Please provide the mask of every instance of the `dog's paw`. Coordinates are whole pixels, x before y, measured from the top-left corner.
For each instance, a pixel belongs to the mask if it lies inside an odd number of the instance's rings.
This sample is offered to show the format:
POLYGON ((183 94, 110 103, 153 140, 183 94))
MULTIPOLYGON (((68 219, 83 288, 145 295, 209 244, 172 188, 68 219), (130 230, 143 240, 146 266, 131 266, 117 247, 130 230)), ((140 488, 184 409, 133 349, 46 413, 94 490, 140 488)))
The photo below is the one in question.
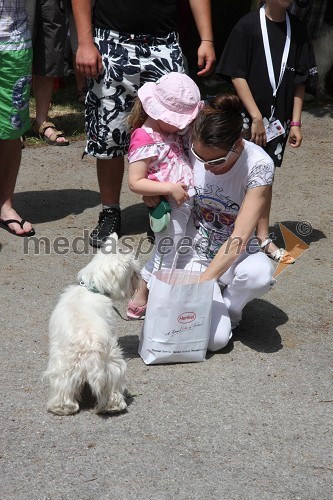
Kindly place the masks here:
POLYGON ((123 400, 116 404, 111 404, 108 408, 108 412, 119 412, 123 411, 127 409, 127 405, 125 401, 123 400))
POLYGON ((114 394, 112 398, 113 399, 110 399, 106 405, 100 406, 96 405, 96 413, 103 414, 108 413, 112 413, 121 412, 127 409, 127 405, 122 395, 114 394))
POLYGON ((54 405, 50 404, 47 406, 47 410, 52 413, 58 415, 63 416, 76 414, 79 410, 79 404, 76 402, 74 402, 70 404, 62 404, 54 405))

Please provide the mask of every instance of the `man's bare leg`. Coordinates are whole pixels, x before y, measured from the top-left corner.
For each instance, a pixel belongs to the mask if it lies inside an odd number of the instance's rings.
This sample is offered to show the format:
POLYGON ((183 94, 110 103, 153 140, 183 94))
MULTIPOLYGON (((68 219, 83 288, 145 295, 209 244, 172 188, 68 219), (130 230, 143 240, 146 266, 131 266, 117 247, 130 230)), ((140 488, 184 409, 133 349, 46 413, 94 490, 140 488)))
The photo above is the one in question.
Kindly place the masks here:
POLYGON ((100 191, 102 204, 106 205, 119 204, 120 200, 120 196, 124 172, 124 157, 115 158, 106 160, 97 159, 97 175, 100 191))
MULTIPOLYGON (((33 75, 33 90, 36 103, 36 116, 35 120, 37 125, 38 130, 41 124, 48 120, 48 114, 52 97, 54 80, 52 77, 48 77, 40 75, 33 75)), ((45 130, 44 135, 49 138, 54 131, 51 127, 45 130)), ((65 137, 59 137, 55 140, 58 142, 69 142, 65 137)))
MULTIPOLYGON (((19 138, 12 140, 0 140, 0 218, 5 221, 10 219, 14 219, 21 221, 22 217, 13 209, 13 195, 21 160, 21 140, 19 138)), ((9 224, 7 227, 19 235, 29 231, 33 228, 29 222, 25 222, 23 229, 16 223, 9 224)))
POLYGON ((121 227, 121 214, 119 204, 124 171, 124 157, 117 157, 119 158, 105 160, 97 159, 97 174, 103 208, 99 218, 98 224, 90 235, 89 242, 93 247, 100 247, 110 234, 115 233, 120 235, 121 227))

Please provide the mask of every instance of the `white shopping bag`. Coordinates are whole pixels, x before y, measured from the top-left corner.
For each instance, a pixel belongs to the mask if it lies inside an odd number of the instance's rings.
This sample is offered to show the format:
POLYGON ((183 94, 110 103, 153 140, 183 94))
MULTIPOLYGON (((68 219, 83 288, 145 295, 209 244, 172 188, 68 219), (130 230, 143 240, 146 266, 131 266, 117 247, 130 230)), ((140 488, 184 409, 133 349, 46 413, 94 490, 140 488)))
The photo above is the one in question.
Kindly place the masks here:
POLYGON ((150 289, 145 318, 138 351, 145 364, 196 362, 205 360, 210 331, 214 280, 198 283, 200 273, 177 269, 167 270, 163 269, 154 273, 150 285, 150 289))

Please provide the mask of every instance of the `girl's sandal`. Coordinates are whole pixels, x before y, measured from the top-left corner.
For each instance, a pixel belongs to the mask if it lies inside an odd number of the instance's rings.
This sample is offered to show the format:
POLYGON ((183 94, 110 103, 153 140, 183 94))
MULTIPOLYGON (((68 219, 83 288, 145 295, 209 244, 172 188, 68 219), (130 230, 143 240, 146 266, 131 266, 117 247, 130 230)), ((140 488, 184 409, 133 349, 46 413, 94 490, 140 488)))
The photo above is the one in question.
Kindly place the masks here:
POLYGON ((296 261, 289 252, 282 248, 280 248, 273 252, 270 252, 264 249, 272 242, 272 238, 267 238, 262 242, 260 246, 261 248, 268 257, 277 262, 284 264, 292 264, 296 261))
POLYGON ((58 131, 55 126, 53 122, 44 121, 38 128, 38 125, 35 121, 32 128, 33 128, 34 133, 38 135, 46 141, 49 145, 60 146, 69 146, 69 142, 66 138, 66 141, 58 141, 56 140, 60 137, 65 137, 64 133, 62 131, 58 131), (53 131, 48 138, 45 134, 46 129, 52 129, 53 131))
POLYGON ((135 319, 140 320, 146 319, 145 318, 145 316, 147 305, 141 306, 136 305, 133 301, 134 300, 130 300, 128 304, 127 315, 128 319, 135 320, 135 319))

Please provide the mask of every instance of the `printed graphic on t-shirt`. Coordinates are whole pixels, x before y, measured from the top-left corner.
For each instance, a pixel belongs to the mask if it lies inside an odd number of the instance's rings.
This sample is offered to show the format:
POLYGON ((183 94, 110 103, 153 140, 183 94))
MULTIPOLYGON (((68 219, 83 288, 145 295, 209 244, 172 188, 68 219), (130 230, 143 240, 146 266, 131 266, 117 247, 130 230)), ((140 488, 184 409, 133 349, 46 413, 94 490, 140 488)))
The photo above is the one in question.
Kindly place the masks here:
MULTIPOLYGON (((227 177, 221 176, 214 176, 210 178, 213 180, 207 180, 210 174, 205 172, 197 164, 196 174, 195 219, 198 230, 194 245, 196 251, 200 257, 210 260, 214 257, 222 245, 232 234, 234 230, 234 224, 247 191, 258 187, 271 185, 274 177, 274 168, 273 163, 267 155, 267 157, 256 160, 256 154, 262 152, 259 147, 251 143, 246 143, 246 148, 247 152, 254 164, 250 169, 244 179, 240 175, 227 177)), ((243 161, 247 157, 241 157, 243 161)))
POLYGON ((258 161, 254 166, 248 176, 247 181, 247 190, 266 185, 270 185, 273 183, 274 175, 274 169, 270 163, 262 161, 258 161))
POLYGON ((209 259, 213 258, 223 243, 229 238, 233 231, 235 221, 239 211, 239 205, 233 200, 223 194, 223 188, 213 185, 208 185, 203 188, 196 186, 195 211, 196 224, 199 228, 199 233, 202 238, 198 238, 195 244, 195 249, 198 255, 203 255, 209 259))

